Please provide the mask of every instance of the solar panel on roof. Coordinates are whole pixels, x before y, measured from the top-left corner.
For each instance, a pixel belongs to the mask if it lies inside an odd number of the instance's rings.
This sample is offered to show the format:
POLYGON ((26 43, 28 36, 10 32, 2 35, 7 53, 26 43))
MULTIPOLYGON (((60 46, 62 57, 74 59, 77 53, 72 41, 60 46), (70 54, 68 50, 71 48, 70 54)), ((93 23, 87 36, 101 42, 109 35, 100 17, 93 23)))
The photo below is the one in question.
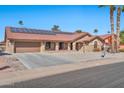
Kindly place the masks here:
POLYGON ((39 30, 37 30, 37 33, 40 34, 42 32, 39 30))
POLYGON ((17 31, 16 27, 14 31, 17 32, 17 31))
POLYGON ((53 33, 60 34, 72 34, 74 33, 68 32, 55 32, 53 33))
POLYGON ((33 31, 30 29, 26 29, 27 34, 28 33, 32 33, 33 31))
POLYGON ((24 29, 22 28, 21 27, 20 32, 24 32, 24 29))
POLYGON ((26 29, 26 33, 30 33, 30 29, 26 29))
POLYGON ((19 28, 11 27, 11 31, 13 32, 26 33, 40 34, 50 35, 63 34, 74 34, 70 32, 53 32, 49 30, 45 30, 33 29, 23 28, 19 28))
POLYGON ((20 31, 22 30, 17 28, 17 31, 20 32, 22 32, 20 31))
POLYGON ((16 28, 11 28, 12 33, 13 32, 16 32, 16 28))
POLYGON ((20 32, 20 29, 16 28, 16 32, 20 32))
POLYGON ((33 29, 32 30, 33 33, 38 33, 37 30, 33 29))
POLYGON ((26 32, 27 31, 26 27, 23 31, 26 32))

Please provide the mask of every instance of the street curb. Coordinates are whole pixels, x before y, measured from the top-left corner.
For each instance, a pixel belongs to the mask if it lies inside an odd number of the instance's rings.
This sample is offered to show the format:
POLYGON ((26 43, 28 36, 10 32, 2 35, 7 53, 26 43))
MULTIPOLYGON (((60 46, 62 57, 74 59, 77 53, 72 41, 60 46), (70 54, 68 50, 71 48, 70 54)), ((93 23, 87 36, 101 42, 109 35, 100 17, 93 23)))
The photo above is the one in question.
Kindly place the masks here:
POLYGON ((106 59, 104 60, 98 60, 94 62, 95 61, 89 62, 81 62, 70 64, 66 64, 57 66, 45 67, 34 69, 30 70, 18 71, 16 72, 2 73, 2 76, 0 78, 0 86, 13 84, 17 82, 20 82, 33 79, 38 78, 40 78, 54 75, 59 74, 60 74, 72 71, 83 69, 90 68, 98 66, 106 65, 110 64, 119 63, 123 61, 123 59, 114 59, 114 61, 113 63, 111 59, 106 59))

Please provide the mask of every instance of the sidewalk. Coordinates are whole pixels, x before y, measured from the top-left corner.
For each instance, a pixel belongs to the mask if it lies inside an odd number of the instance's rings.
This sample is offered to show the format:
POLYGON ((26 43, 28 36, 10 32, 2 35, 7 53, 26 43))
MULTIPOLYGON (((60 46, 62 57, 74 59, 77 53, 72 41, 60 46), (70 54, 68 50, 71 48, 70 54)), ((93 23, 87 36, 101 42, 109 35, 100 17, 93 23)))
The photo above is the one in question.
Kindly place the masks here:
POLYGON ((45 77, 58 74, 64 73, 77 70, 82 69, 94 67, 104 65, 117 63, 124 62, 124 54, 120 53, 119 54, 115 54, 110 58, 104 58, 101 60, 93 60, 85 62, 80 62, 71 64, 57 65, 59 66, 44 67, 35 69, 29 70, 20 71, 7 73, 0 73, 1 74, 0 77, 0 85, 13 84, 15 83, 13 82, 19 82, 33 79, 41 77, 45 77))

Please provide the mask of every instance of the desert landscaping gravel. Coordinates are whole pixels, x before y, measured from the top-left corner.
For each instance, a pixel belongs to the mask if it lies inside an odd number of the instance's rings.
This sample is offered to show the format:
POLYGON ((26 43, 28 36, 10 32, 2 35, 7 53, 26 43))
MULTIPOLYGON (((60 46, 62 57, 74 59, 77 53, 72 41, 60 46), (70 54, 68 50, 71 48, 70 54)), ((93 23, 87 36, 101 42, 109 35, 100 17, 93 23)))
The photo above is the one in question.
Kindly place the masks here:
POLYGON ((0 58, 0 73, 3 72, 10 72, 23 70, 27 69, 19 60, 14 57, 12 56, 14 55, 1 55, 0 58))

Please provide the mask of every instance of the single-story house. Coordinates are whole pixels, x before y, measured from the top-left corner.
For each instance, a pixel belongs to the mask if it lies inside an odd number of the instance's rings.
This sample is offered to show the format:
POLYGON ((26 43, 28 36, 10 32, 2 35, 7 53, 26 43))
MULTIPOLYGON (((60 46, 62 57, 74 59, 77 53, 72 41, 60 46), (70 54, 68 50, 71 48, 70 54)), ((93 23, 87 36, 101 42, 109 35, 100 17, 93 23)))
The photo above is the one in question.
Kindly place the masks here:
POLYGON ((89 51, 93 51, 95 47, 96 48, 99 48, 101 51, 101 46, 103 45, 104 39, 102 37, 98 36, 94 36, 86 32, 76 33, 78 32, 65 32, 59 31, 61 32, 45 30, 37 29, 24 28, 10 27, 6 27, 5 30, 5 41, 6 51, 10 52, 11 53, 16 53, 31 52, 35 52, 52 51, 59 51, 63 50, 70 51, 85 51, 83 52, 89 51))

